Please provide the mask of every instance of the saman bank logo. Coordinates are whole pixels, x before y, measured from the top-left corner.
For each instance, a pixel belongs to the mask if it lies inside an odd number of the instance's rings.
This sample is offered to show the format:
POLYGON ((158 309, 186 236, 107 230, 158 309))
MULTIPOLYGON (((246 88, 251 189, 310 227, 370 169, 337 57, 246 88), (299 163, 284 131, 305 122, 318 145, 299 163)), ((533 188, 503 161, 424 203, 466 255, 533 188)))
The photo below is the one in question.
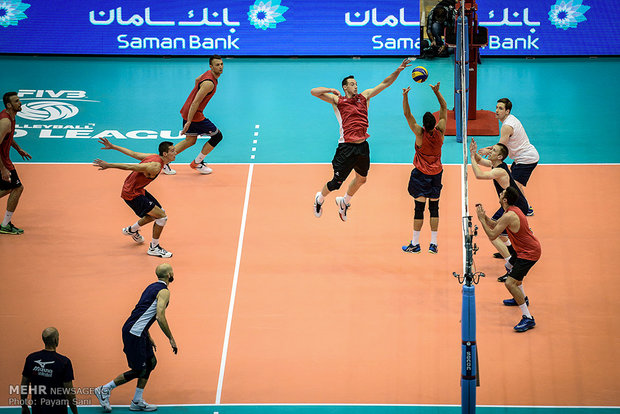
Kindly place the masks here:
POLYGON ((289 8, 280 4, 280 0, 269 0, 271 1, 256 0, 254 4, 250 8, 248 14, 248 19, 255 28, 265 30, 269 28, 276 28, 276 24, 287 20, 282 16, 289 8))
POLYGON ((566 30, 570 28, 576 28, 579 22, 587 20, 584 14, 590 9, 590 6, 586 6, 582 4, 582 0, 557 0, 556 4, 552 6, 548 14, 550 22, 559 29, 566 30))
POLYGON ((21 0, 0 0, 0 26, 5 27, 12 26, 16 26, 20 20, 28 18, 24 12, 24 11, 30 7, 30 4, 22 3, 21 0))
POLYGON ((38 101, 36 102, 32 102, 22 105, 22 110, 18 112, 18 116, 29 120, 46 121, 65 119, 70 118, 78 114, 79 111, 77 107, 67 102, 51 101, 38 101))

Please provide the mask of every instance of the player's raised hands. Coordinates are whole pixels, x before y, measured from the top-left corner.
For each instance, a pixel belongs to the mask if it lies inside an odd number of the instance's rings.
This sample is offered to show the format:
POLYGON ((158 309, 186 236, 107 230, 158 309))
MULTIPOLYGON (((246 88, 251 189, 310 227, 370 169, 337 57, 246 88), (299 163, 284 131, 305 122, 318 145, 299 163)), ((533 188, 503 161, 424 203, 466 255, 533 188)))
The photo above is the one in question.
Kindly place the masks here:
POLYGON ((106 162, 100 159, 95 159, 93 162, 93 166, 98 167, 99 170, 104 170, 108 168, 109 168, 109 163, 106 162))
POLYGON ((400 65, 398 69, 403 70, 407 67, 411 66, 412 59, 411 61, 409 58, 405 58, 401 64, 400 65))
POLYGON ((105 150, 109 149, 113 149, 113 144, 111 144, 107 138, 99 138, 98 141, 99 143, 103 145, 104 146, 100 149, 105 149, 105 150))
POLYGON ((406 87, 408 88, 403 88, 403 95, 406 96, 410 90, 412 88, 410 87, 406 87))
POLYGON ((440 82, 438 82, 434 85, 430 84, 429 85, 434 92, 437 93, 439 92, 440 82))

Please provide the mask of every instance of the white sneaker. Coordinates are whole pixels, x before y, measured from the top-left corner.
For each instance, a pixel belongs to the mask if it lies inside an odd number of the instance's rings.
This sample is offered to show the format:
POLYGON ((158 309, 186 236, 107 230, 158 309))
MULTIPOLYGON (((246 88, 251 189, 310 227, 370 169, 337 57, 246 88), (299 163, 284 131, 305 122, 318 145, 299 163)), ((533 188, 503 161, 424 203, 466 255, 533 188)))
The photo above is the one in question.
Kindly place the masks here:
POLYGON ((143 243, 145 238, 141 235, 140 235, 139 231, 131 232, 131 227, 127 227, 122 229, 123 234, 128 236, 132 236, 133 240, 137 243, 143 243))
POLYGON ((350 204, 345 203, 344 198, 345 197, 336 197, 336 203, 338 206, 338 212, 340 217, 342 221, 347 221, 347 212, 350 207, 350 204))
POLYGON ((165 164, 163 167, 162 171, 167 175, 174 175, 176 174, 176 170, 173 170, 170 166, 169 164, 165 164))
POLYGON ((197 163, 194 161, 191 162, 190 165, 191 168, 194 169, 202 174, 211 174, 213 170, 209 167, 207 165, 204 161, 204 160, 199 163, 197 163))
POLYGON ((319 203, 318 199, 321 194, 321 192, 317 192, 316 196, 315 194, 314 207, 314 213, 315 217, 320 218, 322 214, 322 203, 319 203))
POLYGON ((153 405, 149 404, 143 400, 136 402, 132 400, 128 410, 132 411, 155 411, 159 408, 155 405, 153 405))
POLYGON ((103 409, 105 413, 110 413, 112 410, 109 400, 110 396, 110 391, 107 387, 100 386, 94 389, 94 393, 103 409))
POLYGON ((148 255, 161 257, 162 258, 168 258, 172 257, 172 253, 167 251, 163 248, 161 246, 157 245, 158 246, 149 246, 149 248, 147 252, 148 255))

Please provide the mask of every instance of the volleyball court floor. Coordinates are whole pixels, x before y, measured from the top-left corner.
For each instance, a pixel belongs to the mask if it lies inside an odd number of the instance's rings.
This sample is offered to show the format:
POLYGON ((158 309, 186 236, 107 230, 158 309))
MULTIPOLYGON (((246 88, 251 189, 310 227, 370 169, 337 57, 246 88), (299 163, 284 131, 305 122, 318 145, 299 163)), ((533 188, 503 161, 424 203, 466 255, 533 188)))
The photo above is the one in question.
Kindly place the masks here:
MULTIPOLYGON (((258 60, 229 59, 213 102, 213 120, 224 131, 224 142, 213 153, 214 174, 202 177, 186 166, 202 142, 179 157, 176 176, 161 176, 148 187, 170 215, 160 243, 175 254, 169 261, 176 271, 167 316, 180 351, 174 356, 164 335, 154 326, 158 363, 145 392, 145 399, 170 412, 193 411, 227 413, 327 412, 332 413, 459 412, 461 287, 451 273, 462 271, 461 192, 460 146, 447 136, 444 148, 444 185, 440 205, 439 254, 406 255, 399 247, 411 238, 412 201, 406 190, 414 148, 402 114, 401 88, 412 82, 404 75, 370 107, 372 166, 367 184, 354 196, 348 222, 341 222, 331 195, 319 220, 311 212, 313 196, 330 176, 337 129, 331 107, 309 95, 310 86, 331 86, 352 72, 373 86, 398 66, 398 60, 258 60), (225 83, 226 78, 239 79, 254 66, 265 82, 225 83), (286 85, 301 89, 288 96, 286 85)), ((525 76, 542 85, 548 61, 485 60, 479 95, 487 110, 501 96, 515 95, 523 114, 515 110, 542 156, 526 192, 537 213, 529 221, 543 248, 543 256, 524 281, 537 327, 521 335, 512 331, 520 312, 501 304, 508 292, 496 279, 504 270, 482 230, 477 237, 476 268, 488 274, 475 289, 481 384, 477 392, 481 412, 617 412, 620 406, 616 267, 613 259, 620 225, 614 207, 620 199, 616 121, 582 124, 575 113, 610 112, 612 92, 595 84, 594 92, 557 88, 550 84, 530 99, 516 84, 525 76), (566 96, 583 98, 594 93, 601 107, 586 106, 569 114, 566 96), (503 73, 505 88, 497 89, 495 73, 503 73), (598 142, 579 133, 590 128, 598 142), (548 108, 549 102, 557 102, 561 110, 548 108)), ((94 139, 41 138, 32 121, 19 144, 33 155, 33 162, 16 165, 26 188, 14 221, 27 232, 20 237, 0 237, 3 281, 1 322, 6 337, 0 364, 0 397, 9 411, 10 385, 18 385, 25 355, 41 347, 40 331, 54 325, 61 333, 59 352, 71 357, 82 404, 97 404, 89 389, 105 383, 126 369, 119 329, 145 286, 154 280, 154 267, 165 260, 146 256, 146 245, 136 245, 119 231, 136 220, 118 195, 127 172, 117 170, 99 171, 87 164, 95 158, 131 162, 101 149, 94 139)), ((4 57, 5 66, 27 64, 16 87, 2 80, 2 88, 45 90, 40 79, 28 77, 30 71, 50 68, 55 89, 88 89, 79 77, 64 82, 59 67, 82 74, 108 64, 111 75, 143 69, 142 79, 189 65, 197 75, 205 62, 183 60, 161 64, 161 60, 33 59, 4 57)), ((114 113, 140 111, 131 99, 143 101, 153 113, 170 104, 133 94, 120 111, 118 94, 99 92, 102 109, 89 113, 102 131, 112 129, 114 113)), ((498 204, 492 184, 469 177, 470 204, 481 202, 490 213, 498 204)), ((415 116, 436 108, 427 85, 415 85, 411 106, 415 116)), ((430 61, 431 84, 438 80, 451 107, 450 65, 430 61)), ((151 153, 161 139, 113 138, 116 144, 151 153)), ((164 117, 152 116, 153 130, 180 130, 175 110, 164 117)), ((126 410, 134 385, 116 388, 111 399, 116 411, 126 410)), ((609 80, 617 59, 591 63, 609 80)), ((579 60, 554 60, 555 67, 577 65, 579 60)), ((428 245, 430 235, 425 222, 421 242, 428 245)), ((117 88, 142 87, 136 79, 117 88)), ((184 100, 187 88, 181 88, 174 100, 184 100)), ((478 138, 485 146, 497 138, 478 138)), ((138 129, 124 124, 113 129, 138 129)), ((149 241, 150 225, 142 232, 149 241)), ((178 77, 173 70, 165 81, 178 77)), ((92 413, 99 407, 82 407, 92 413)))

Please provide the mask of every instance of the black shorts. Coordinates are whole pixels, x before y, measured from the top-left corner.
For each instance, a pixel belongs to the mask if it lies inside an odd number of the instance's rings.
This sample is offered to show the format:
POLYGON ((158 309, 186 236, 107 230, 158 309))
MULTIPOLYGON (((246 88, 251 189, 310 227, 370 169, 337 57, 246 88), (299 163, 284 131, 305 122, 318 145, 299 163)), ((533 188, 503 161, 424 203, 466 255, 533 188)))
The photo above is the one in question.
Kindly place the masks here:
POLYGON ((10 170, 10 179, 9 181, 5 181, 0 178, 0 191, 12 190, 22 186, 22 184, 19 178, 16 170, 14 169, 15 170, 10 170))
POLYGON ((332 161, 334 172, 334 178, 340 181, 344 181, 353 169, 361 176, 366 177, 370 167, 370 154, 369 145, 367 141, 359 143, 339 143, 334 157, 332 161))
POLYGON ((518 281, 522 281, 532 267, 532 266, 538 262, 525 259, 519 258, 513 253, 509 262, 514 266, 510 272, 509 276, 518 281))
POLYGON ((442 177, 443 171, 434 175, 428 175, 423 173, 415 167, 411 172, 408 188, 409 193, 413 198, 424 197, 432 199, 439 199, 442 187, 442 177))
POLYGON ((122 334, 123 346, 124 344, 123 351, 126 355, 129 368, 135 371, 139 372, 146 369, 151 370, 155 367, 154 363, 156 360, 153 347, 148 337, 143 335, 139 337, 123 330, 122 334))
POLYGON ((538 163, 526 164, 518 164, 514 161, 511 166, 511 174, 513 179, 524 186, 526 186, 533 171, 536 167, 538 163))
MULTIPOLYGON (((196 122, 192 122, 186 134, 195 135, 206 135, 213 136, 219 132, 218 128, 206 117, 204 120, 196 122)), ((183 118, 183 128, 187 121, 183 118)))
POLYGON ((137 197, 131 200, 124 200, 135 213, 140 218, 144 217, 156 206, 161 208, 162 207, 160 203, 149 192, 145 190, 145 194, 137 197))

